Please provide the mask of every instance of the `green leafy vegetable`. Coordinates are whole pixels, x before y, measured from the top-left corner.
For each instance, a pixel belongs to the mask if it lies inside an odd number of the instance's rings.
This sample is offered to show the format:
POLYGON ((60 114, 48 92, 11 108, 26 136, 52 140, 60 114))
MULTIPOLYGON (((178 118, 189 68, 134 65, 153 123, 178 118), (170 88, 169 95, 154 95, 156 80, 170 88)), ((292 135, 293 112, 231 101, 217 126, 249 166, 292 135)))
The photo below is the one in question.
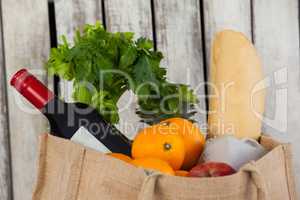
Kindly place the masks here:
POLYGON ((137 95, 138 103, 137 114, 139 114, 142 120, 151 124, 166 118, 176 116, 191 119, 194 113, 194 106, 197 102, 197 99, 193 92, 187 85, 170 83, 166 79, 166 69, 159 65, 163 57, 162 53, 154 50, 152 41, 145 38, 133 39, 134 34, 130 32, 119 32, 115 33, 107 32, 99 22, 94 25, 86 25, 82 34, 78 30, 74 39, 74 45, 69 44, 64 36, 62 36, 62 43, 58 47, 51 50, 50 57, 46 64, 46 68, 50 74, 57 75, 61 78, 69 81, 73 81, 74 87, 73 96, 74 100, 80 102, 88 104, 96 108, 104 117, 108 121, 112 123, 117 123, 119 119, 117 103, 122 94, 127 90, 131 90, 137 95))

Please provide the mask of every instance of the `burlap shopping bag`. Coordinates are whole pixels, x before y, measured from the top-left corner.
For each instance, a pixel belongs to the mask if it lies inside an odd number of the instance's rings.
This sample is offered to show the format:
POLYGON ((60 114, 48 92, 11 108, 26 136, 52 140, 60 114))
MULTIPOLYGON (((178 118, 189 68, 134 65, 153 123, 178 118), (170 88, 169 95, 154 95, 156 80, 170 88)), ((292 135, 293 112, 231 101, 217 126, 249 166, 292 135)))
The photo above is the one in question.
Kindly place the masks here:
POLYGON ((45 134, 41 136, 40 140, 39 165, 38 177, 36 186, 33 196, 33 200, 125 200, 194 200, 198 199, 203 200, 290 200, 296 200, 296 195, 292 167, 290 146, 287 144, 281 144, 267 137, 261 137, 261 144, 268 148, 270 152, 256 162, 252 162, 246 165, 236 174, 229 176, 213 178, 189 178, 164 175, 154 172, 146 172, 140 168, 136 168, 124 162, 92 150, 86 149, 82 146, 66 140, 45 134))

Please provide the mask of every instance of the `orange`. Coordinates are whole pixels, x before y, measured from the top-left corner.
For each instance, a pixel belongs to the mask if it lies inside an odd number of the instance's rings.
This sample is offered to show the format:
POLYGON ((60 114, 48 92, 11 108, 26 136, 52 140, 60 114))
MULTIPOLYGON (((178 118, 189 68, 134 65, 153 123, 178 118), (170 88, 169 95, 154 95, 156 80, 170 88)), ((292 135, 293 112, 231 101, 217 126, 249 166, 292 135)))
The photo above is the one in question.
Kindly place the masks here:
POLYGON ((141 167, 152 170, 156 170, 170 175, 174 175, 174 171, 170 165, 165 161, 155 158, 137 158, 139 159, 135 159, 130 163, 137 167, 141 167))
POLYGON ((186 177, 187 176, 189 172, 184 170, 177 170, 176 172, 175 170, 175 175, 178 176, 186 177))
POLYGON ((180 169, 183 163, 185 154, 184 143, 182 137, 176 134, 169 134, 169 128, 161 129, 160 130, 161 126, 155 125, 146 128, 139 132, 135 138, 132 145, 132 158, 141 158, 150 157, 157 158, 163 160, 167 162, 171 165, 174 170, 180 169))
POLYGON ((118 153, 108 153, 105 155, 108 155, 121 160, 126 162, 129 163, 133 160, 128 156, 124 154, 118 153))
POLYGON ((191 122, 185 119, 181 118, 171 118, 160 122, 160 126, 165 126, 170 128, 171 132, 176 133, 181 136, 182 136, 184 142, 185 148, 185 158, 182 167, 182 169, 188 170, 194 166, 197 162, 203 150, 205 143, 205 137, 197 127, 191 122))

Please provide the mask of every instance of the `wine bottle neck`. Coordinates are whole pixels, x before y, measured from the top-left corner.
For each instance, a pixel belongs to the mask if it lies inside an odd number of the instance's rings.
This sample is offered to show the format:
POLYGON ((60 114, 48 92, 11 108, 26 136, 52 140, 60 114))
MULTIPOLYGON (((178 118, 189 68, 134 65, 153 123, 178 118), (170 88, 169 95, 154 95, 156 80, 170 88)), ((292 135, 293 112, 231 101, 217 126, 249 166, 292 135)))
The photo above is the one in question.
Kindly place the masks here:
POLYGON ((25 69, 22 69, 15 73, 11 79, 10 84, 30 102, 38 109, 42 109, 49 101, 53 99, 55 95, 41 82, 35 77, 31 74, 25 69))

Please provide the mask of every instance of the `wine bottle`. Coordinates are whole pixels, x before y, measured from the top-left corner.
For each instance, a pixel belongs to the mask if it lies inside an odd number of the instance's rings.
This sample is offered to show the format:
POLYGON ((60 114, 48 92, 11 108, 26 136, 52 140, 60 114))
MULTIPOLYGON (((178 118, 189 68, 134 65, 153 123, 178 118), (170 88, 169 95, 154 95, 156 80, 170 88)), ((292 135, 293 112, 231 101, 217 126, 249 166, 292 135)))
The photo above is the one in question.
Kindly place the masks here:
POLYGON ((42 83, 25 69, 21 69, 13 75, 10 84, 32 104, 46 116, 49 121, 51 134, 60 137, 72 140, 92 148, 100 150, 105 152, 109 151, 118 153, 122 153, 130 156, 131 152, 131 141, 127 138, 115 127, 104 120, 97 110, 82 103, 67 103, 60 100, 42 83))

